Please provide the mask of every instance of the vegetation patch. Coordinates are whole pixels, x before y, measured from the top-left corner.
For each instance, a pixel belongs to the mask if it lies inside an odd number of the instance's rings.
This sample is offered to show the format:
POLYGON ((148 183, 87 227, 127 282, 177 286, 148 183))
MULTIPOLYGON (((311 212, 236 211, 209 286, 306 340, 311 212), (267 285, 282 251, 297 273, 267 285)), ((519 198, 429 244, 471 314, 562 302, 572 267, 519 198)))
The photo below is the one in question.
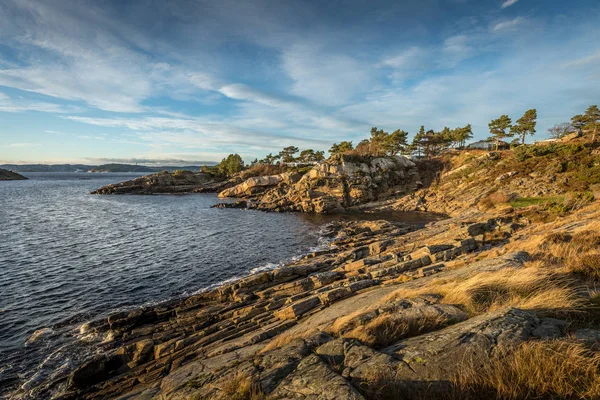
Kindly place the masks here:
POLYGON ((520 197, 510 201, 510 205, 515 209, 522 208, 531 207, 529 206, 545 205, 547 206, 555 204, 562 204, 564 200, 564 196, 552 196, 548 197, 520 197))
POLYGON ((471 360, 458 368, 452 398, 473 399, 585 399, 600 398, 600 377, 598 373, 600 366, 600 355, 591 352, 582 345, 560 341, 544 341, 540 342, 526 342, 514 350, 507 349, 494 354, 491 359, 479 360, 471 360))

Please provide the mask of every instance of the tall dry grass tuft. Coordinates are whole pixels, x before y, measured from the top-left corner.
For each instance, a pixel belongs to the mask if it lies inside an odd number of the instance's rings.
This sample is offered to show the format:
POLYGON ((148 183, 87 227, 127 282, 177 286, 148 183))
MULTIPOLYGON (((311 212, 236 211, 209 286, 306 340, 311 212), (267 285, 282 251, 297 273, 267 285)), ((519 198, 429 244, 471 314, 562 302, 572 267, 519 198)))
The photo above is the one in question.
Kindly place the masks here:
POLYGON ((507 307, 516 307, 541 311, 548 310, 567 313, 575 312, 585 306, 585 302, 577 292, 572 280, 562 275, 558 275, 540 267, 539 263, 531 263, 526 267, 517 269, 511 268, 493 272, 482 272, 461 280, 445 281, 441 280, 433 281, 426 286, 416 289, 401 289, 392 293, 383 299, 384 302, 399 298, 412 298, 430 294, 436 294, 442 297, 441 303, 461 305, 469 314, 474 315, 507 307))
POLYGON ((397 318, 393 315, 381 315, 364 325, 360 325, 347 332, 341 333, 341 337, 356 339, 367 345, 374 347, 384 347, 403 339, 438 330, 446 326, 452 322, 447 319, 436 316, 425 316, 418 318, 397 318))
POLYGON ((221 392, 217 400, 265 400, 266 396, 258 384, 256 384, 250 375, 243 373, 236 373, 232 379, 225 380, 221 387, 220 386, 221 392))
POLYGON ((583 278, 598 281, 600 280, 600 230, 595 230, 591 229, 572 234, 573 235, 560 232, 553 233, 547 236, 542 244, 542 252, 538 253, 538 257, 544 260, 549 266, 567 273, 571 273, 583 278))
POLYGON ((297 339, 307 339, 316 336, 320 331, 315 328, 299 332, 291 332, 287 331, 282 333, 275 337, 260 350, 258 354, 264 354, 270 350, 278 348, 288 344, 297 339))
POLYGON ((526 399, 600 399, 600 355, 589 351, 583 345, 559 341, 544 341, 542 342, 526 342, 516 349, 500 351, 489 359, 476 361, 472 360, 457 368, 457 373, 454 383, 454 397, 466 399, 505 399, 509 400, 526 399))

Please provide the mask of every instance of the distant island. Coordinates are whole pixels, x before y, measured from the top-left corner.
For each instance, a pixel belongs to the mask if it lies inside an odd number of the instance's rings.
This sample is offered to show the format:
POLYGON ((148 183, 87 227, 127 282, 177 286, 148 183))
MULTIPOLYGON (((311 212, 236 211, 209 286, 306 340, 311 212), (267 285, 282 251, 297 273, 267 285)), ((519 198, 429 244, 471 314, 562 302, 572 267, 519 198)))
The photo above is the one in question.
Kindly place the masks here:
POLYGON ((0 169, 0 181, 9 180, 25 180, 29 178, 27 178, 17 173, 4 169, 0 169))
POLYGON ((172 172, 179 170, 199 170, 201 166, 151 166, 127 164, 120 164, 113 163, 109 164, 97 165, 75 164, 21 164, 6 164, 0 165, 0 168, 20 173, 35 172, 81 172, 104 173, 112 172, 113 173, 126 173, 131 172, 152 173, 165 171, 172 172))

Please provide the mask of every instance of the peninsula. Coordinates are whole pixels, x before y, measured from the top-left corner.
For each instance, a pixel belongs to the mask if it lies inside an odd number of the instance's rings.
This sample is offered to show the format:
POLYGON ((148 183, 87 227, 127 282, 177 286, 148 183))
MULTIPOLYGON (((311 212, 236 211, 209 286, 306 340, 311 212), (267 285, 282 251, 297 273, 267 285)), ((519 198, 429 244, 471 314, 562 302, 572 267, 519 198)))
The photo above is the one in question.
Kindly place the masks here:
POLYGON ((0 169, 0 180, 26 180, 27 178, 17 173, 4 169, 0 169))

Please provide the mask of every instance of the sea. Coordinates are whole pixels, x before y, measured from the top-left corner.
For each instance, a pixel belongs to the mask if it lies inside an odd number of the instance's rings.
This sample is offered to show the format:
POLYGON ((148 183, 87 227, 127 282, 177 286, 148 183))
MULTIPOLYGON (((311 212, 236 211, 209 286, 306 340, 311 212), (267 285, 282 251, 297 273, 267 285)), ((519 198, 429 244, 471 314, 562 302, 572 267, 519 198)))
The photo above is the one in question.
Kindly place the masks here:
MULTIPOLYGON (((327 223, 340 218, 357 218, 350 216, 313 216, 291 213, 267 213, 250 210, 210 208, 221 200, 214 194, 98 196, 88 193, 104 185, 135 178, 141 174, 86 173, 27 173, 25 181, 0 181, 0 397, 12 398, 11 392, 28 393, 41 383, 71 370, 97 350, 84 344, 81 327, 88 322, 116 312, 186 296, 253 273, 283 265, 328 243, 320 234, 327 223)), ((433 218, 408 214, 386 216, 413 224, 422 224, 433 218)))

